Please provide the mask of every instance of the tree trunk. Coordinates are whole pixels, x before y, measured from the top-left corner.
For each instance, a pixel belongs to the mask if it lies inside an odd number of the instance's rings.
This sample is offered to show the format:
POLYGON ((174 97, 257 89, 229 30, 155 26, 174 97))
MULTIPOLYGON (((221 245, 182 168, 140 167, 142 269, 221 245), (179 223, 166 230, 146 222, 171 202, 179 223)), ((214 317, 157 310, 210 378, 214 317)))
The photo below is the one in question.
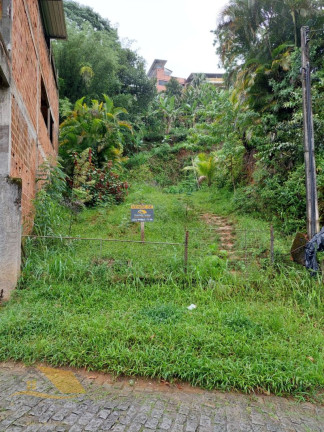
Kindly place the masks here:
POLYGON ((172 123, 172 119, 170 117, 167 122, 167 127, 166 132, 167 136, 170 132, 172 123))

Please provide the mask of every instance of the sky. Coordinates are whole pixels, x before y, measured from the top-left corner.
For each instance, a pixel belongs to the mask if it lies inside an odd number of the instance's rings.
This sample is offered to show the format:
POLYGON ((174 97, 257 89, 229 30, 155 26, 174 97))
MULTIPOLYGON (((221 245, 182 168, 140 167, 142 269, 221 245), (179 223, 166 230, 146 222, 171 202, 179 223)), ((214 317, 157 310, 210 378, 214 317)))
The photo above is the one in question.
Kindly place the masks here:
POLYGON ((131 48, 138 52, 146 61, 148 70, 154 59, 162 59, 167 60, 166 67, 173 71, 173 76, 187 78, 190 73, 212 73, 220 70, 219 61, 215 53, 213 42, 214 36, 210 31, 216 28, 219 13, 229 0, 165 0, 161 1, 153 0, 76 0, 80 3, 91 7, 102 16, 108 19, 113 26, 118 28, 120 39, 126 43, 127 39, 134 41, 131 48))

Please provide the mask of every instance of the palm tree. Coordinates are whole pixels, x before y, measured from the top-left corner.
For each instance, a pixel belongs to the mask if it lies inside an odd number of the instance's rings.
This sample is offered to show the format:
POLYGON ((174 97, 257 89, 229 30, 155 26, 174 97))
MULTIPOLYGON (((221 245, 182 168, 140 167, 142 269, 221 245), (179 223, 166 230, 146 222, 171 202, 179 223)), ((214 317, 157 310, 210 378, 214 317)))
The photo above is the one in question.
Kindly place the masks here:
POLYGON ((120 114, 128 114, 124 108, 114 107, 114 103, 107 95, 103 95, 104 101, 93 100, 90 106, 84 103, 84 98, 79 99, 75 104, 73 111, 70 114, 63 122, 60 127, 60 134, 61 150, 67 157, 73 152, 80 153, 86 149, 91 148, 95 154, 99 165, 108 160, 116 160, 120 159, 122 153, 124 136, 121 130, 132 130, 131 125, 125 121, 120 119, 120 114))
POLYGON ((198 101, 196 100, 191 103, 185 103, 181 106, 184 116, 184 118, 188 120, 189 125, 193 128, 195 126, 196 122, 196 116, 198 105, 198 101))
POLYGON ((215 154, 210 154, 208 155, 204 153, 200 153, 193 161, 193 165, 184 168, 184 170, 192 170, 196 171, 196 172, 199 177, 198 182, 199 184, 206 179, 208 187, 210 187, 215 176, 217 170, 215 154))
POLYGON ((293 51, 299 44, 299 28, 307 23, 310 18, 315 18, 314 23, 319 29, 323 24, 324 20, 323 11, 323 0, 231 0, 222 12, 220 21, 215 32, 217 49, 227 73, 228 81, 234 85, 233 99, 239 105, 246 102, 251 107, 258 111, 270 106, 274 102, 270 80, 282 81, 284 74, 290 67, 290 58, 293 51))
POLYGON ((298 29, 312 18, 316 18, 316 26, 321 27, 323 23, 323 18, 318 20, 320 13, 323 17, 323 0, 230 0, 229 4, 222 11, 219 23, 215 31, 215 44, 224 66, 232 74, 242 69, 242 66, 253 59, 260 64, 271 62, 273 50, 283 44, 290 44, 299 45, 299 34, 298 29))

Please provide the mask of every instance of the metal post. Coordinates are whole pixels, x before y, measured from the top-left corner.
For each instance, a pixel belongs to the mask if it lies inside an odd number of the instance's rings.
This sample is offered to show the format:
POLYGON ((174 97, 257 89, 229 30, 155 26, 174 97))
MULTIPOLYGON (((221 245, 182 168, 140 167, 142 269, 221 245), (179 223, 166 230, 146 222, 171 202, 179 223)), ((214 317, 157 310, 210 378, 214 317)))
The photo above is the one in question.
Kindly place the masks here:
POLYGON ((189 235, 189 231, 186 230, 185 234, 184 251, 184 271, 187 275, 188 265, 188 251, 189 235))
POLYGON ((270 228, 270 261, 273 266, 274 263, 274 232, 273 225, 271 225, 270 228))
POLYGON ((307 224, 307 232, 310 240, 319 230, 319 221, 318 204, 316 180, 316 168, 314 150, 314 133, 312 107, 311 92, 311 71, 309 55, 309 27, 301 27, 302 68, 303 109, 304 121, 304 151, 306 180, 306 202, 307 224))

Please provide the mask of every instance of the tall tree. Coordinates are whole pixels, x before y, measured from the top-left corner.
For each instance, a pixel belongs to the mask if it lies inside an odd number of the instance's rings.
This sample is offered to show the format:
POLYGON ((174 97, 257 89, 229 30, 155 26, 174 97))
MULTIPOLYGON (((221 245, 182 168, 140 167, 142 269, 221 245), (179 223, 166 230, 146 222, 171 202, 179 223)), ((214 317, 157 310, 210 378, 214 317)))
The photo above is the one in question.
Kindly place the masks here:
MULTIPOLYGON (((324 0, 231 0, 222 13, 215 35, 215 41, 218 53, 226 70, 228 83, 232 85, 231 102, 239 116, 240 120, 235 121, 235 129, 242 123, 241 118, 245 116, 248 128, 239 127, 238 136, 233 136, 233 144, 239 138, 245 150, 244 160, 245 170, 249 165, 254 169, 248 179, 254 181, 247 186, 243 204, 250 203, 264 213, 281 221, 283 229, 295 231, 299 222, 303 227, 305 191, 303 175, 302 128, 302 111, 300 67, 300 29, 304 24, 311 27, 311 58, 315 129, 316 157, 323 161, 323 138, 322 127, 324 120, 321 105, 324 97, 323 76, 324 65, 323 60, 324 45, 323 40, 324 0)), ((318 178, 320 202, 323 207, 323 178, 321 169, 318 169, 318 178)), ((228 155, 232 155, 232 143, 230 143, 228 155)))
POLYGON ((146 77, 144 60, 135 52, 128 48, 123 47, 118 37, 117 30, 111 27, 109 21, 105 19, 88 7, 84 7, 73 1, 64 1, 67 16, 68 28, 68 41, 58 42, 54 45, 54 54, 60 77, 60 92, 62 99, 67 98, 74 104, 81 96, 85 96, 88 103, 93 99, 99 99, 103 93, 108 94, 113 98, 116 104, 125 107, 130 115, 134 116, 146 111, 149 104, 156 94, 155 85, 146 77))
POLYGON ((300 27, 310 23, 319 29, 323 24, 323 0, 230 0, 229 4, 222 11, 219 23, 215 31, 215 43, 223 64, 230 76, 241 70, 243 66, 250 64, 269 64, 273 59, 273 51, 283 44, 300 46, 300 27))
POLYGON ((83 6, 81 7, 79 3, 69 0, 71 1, 64 1, 64 7, 66 16, 69 22, 74 22, 81 30, 86 22, 88 24, 96 31, 105 31, 114 34, 117 38, 117 31, 111 25, 108 19, 103 18, 98 14, 91 8, 87 6, 83 6))

